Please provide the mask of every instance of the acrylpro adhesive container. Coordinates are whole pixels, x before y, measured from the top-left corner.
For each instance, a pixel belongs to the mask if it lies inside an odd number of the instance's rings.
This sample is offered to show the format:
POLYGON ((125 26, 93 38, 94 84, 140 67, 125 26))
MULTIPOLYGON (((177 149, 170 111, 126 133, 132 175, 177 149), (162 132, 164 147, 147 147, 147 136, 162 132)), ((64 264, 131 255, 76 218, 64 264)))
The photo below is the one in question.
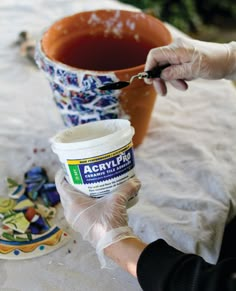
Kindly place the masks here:
POLYGON ((67 129, 59 133, 52 138, 52 149, 58 156, 64 170, 66 178, 70 184, 80 191, 92 197, 98 198, 108 194, 124 182, 135 176, 134 169, 135 164, 132 143, 132 138, 134 134, 134 129, 128 120, 122 119, 111 119, 88 123, 67 129))

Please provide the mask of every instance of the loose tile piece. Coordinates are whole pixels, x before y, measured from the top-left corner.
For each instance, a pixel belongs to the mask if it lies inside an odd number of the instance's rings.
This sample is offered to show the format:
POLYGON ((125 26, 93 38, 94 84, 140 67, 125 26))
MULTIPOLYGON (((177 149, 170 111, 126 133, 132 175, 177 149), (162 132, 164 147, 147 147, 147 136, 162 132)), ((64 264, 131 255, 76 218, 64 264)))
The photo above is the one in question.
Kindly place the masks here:
POLYGON ((14 200, 6 198, 0 197, 0 214, 3 214, 11 210, 15 207, 16 203, 14 200))
POLYGON ((35 211, 43 217, 49 219, 51 219, 55 217, 56 213, 56 208, 52 207, 47 207, 39 203, 36 203, 35 206, 35 211))
POLYGON ((3 225, 7 226, 12 229, 20 233, 25 233, 28 228, 30 224, 31 223, 27 220, 22 212, 18 212, 20 213, 15 213, 7 217, 2 221, 3 225))
POLYGON ((25 186, 21 184, 18 184, 17 182, 10 178, 7 178, 8 195, 10 198, 14 199, 18 199, 24 194, 25 190, 25 186))
POLYGON ((34 206, 34 203, 24 195, 22 195, 16 202, 16 204, 14 208, 12 209, 16 211, 24 210, 30 207, 34 206))

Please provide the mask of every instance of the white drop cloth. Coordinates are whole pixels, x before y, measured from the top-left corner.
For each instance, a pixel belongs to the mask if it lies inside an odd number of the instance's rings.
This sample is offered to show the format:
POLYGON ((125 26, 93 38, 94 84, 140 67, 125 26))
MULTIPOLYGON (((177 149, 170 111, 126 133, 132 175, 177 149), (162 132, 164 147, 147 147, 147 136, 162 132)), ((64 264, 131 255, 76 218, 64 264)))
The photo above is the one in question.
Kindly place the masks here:
MULTIPOLYGON (((139 195, 139 203, 129 210, 130 224, 141 238, 147 243, 161 237, 180 250, 200 254, 208 261, 213 263, 217 260, 222 236, 225 224, 236 214, 236 91, 230 81, 208 81, 198 80, 189 83, 189 90, 184 93, 171 88, 166 98, 159 97, 156 103, 148 133, 142 145, 135 150, 137 176, 142 180, 142 188, 139 195)), ((57 18, 83 10, 99 8, 122 8, 128 6, 109 0, 105 1, 101 0, 40 0, 1 0, 0 5, 0 175, 0 184, 1 196, 6 194, 4 179, 6 175, 22 181, 24 172, 34 165, 44 166, 52 180, 59 164, 49 146, 49 138, 64 127, 56 107, 53 102, 48 82, 42 73, 30 65, 29 61, 20 56, 18 47, 12 45, 20 31, 26 30, 36 37, 57 18)), ((68 230, 73 237, 70 243, 51 254, 31 260, 19 261, 0 261, 0 291, 54 291, 93 290, 100 291, 141 290, 135 279, 120 269, 112 270, 101 270, 94 250, 75 233, 68 228, 61 212, 57 215, 58 224, 68 230)), ((180 32, 169 26, 174 35, 180 32)))

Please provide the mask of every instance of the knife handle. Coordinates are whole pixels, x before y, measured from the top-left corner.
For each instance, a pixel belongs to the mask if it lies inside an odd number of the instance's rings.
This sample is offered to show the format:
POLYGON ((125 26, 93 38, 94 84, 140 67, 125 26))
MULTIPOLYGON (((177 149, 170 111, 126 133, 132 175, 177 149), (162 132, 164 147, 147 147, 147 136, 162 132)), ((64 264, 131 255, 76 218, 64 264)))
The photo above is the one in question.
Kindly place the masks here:
POLYGON ((166 64, 164 65, 155 67, 154 69, 147 71, 144 72, 147 74, 146 78, 160 78, 160 77, 162 70, 164 70, 166 68, 170 66, 170 64, 166 64))

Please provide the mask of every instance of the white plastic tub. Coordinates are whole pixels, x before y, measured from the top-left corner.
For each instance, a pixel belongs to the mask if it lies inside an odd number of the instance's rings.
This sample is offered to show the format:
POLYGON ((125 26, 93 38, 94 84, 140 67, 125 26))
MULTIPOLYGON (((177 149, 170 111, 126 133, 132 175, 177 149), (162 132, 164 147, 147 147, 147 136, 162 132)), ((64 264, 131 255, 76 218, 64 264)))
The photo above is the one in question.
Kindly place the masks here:
POLYGON ((132 140, 134 133, 134 129, 128 120, 122 119, 112 119, 93 122, 73 127, 62 131, 52 138, 52 149, 58 156, 64 170, 66 178, 70 184, 80 191, 92 197, 101 197, 108 194, 124 182, 135 176, 134 169, 134 160, 132 140))

